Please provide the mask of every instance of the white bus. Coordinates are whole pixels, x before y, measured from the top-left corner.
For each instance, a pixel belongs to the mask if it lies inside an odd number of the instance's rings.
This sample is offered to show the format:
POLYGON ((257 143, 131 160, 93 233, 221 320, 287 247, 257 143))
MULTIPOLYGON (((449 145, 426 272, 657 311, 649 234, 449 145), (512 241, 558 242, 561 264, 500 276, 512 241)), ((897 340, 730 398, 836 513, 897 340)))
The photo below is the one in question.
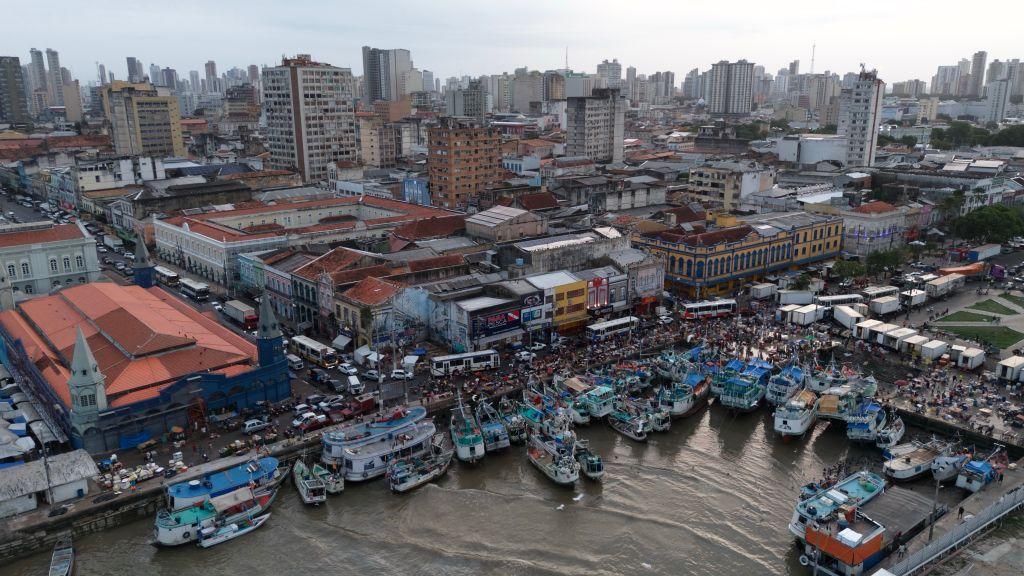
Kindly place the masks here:
POLYGON ((209 299, 209 286, 206 284, 185 278, 180 280, 178 284, 181 293, 195 301, 200 302, 205 301, 209 299))
POLYGON ((324 368, 332 368, 338 364, 338 359, 336 351, 332 347, 302 335, 298 335, 290 339, 289 345, 292 352, 302 358, 308 361, 316 364, 324 368))
POLYGON ((625 317, 596 323, 586 326, 587 339, 591 341, 600 341, 611 337, 638 329, 639 325, 639 319, 633 316, 625 317))
POLYGON ((154 274, 158 282, 163 285, 172 287, 178 285, 179 281, 179 275, 170 269, 160 266, 156 266, 154 269, 154 274))
POLYGON ((731 299, 718 299, 720 300, 705 301, 686 304, 683 305, 683 317, 686 319, 693 319, 728 316, 735 313, 737 309, 736 301, 731 299))
POLYGON ((500 368, 500 355, 496 350, 488 349, 481 351, 435 357, 431 359, 430 370, 433 375, 442 376, 459 373, 467 373, 473 371, 496 369, 500 368))
POLYGON ((842 295, 818 296, 814 296, 814 303, 827 308, 832 308, 836 306, 860 303, 864 300, 863 296, 859 294, 840 294, 842 295))

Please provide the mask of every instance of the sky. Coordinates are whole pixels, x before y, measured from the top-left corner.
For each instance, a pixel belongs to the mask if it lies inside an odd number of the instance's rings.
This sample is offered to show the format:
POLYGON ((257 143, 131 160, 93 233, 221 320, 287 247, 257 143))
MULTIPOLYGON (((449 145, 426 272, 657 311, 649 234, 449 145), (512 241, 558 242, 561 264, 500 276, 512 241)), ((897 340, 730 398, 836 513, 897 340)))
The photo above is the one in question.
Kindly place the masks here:
POLYGON ((764 66, 772 74, 796 58, 801 61, 801 73, 810 71, 812 46, 816 46, 814 71, 851 72, 864 63, 888 83, 916 78, 929 82, 938 65, 951 65, 979 50, 987 50, 989 60, 1024 58, 1024 46, 1019 35, 1020 0, 990 0, 985 3, 986 18, 963 23, 955 19, 964 12, 962 0, 936 0, 905 3, 874 0, 758 0, 521 0, 514 2, 442 0, 417 1, 237 0, 49 0, 43 13, 39 3, 4 1, 0 55, 15 55, 28 62, 30 48, 58 50, 62 64, 85 83, 96 79, 96 62, 102 63, 120 79, 127 78, 125 56, 141 58, 147 74, 151 63, 176 69, 181 78, 213 59, 221 72, 250 64, 275 65, 283 55, 306 53, 321 61, 362 73, 361 46, 409 49, 416 68, 433 71, 438 78, 511 72, 522 65, 540 71, 564 67, 567 48, 569 68, 592 73, 600 61, 613 58, 645 75, 666 69, 675 72, 678 84, 692 68, 708 69, 713 61, 745 59, 764 66))

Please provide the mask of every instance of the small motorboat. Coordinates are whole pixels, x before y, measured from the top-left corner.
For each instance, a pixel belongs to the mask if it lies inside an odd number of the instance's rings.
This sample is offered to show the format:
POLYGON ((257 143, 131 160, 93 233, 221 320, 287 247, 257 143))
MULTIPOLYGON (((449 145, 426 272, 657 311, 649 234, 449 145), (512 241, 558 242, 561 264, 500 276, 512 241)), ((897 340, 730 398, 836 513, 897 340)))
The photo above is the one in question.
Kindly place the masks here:
POLYGON ((248 533, 262 526, 269 519, 270 513, 264 515, 235 523, 225 525, 218 527, 212 526, 205 529, 200 532, 200 539, 197 545, 203 548, 208 548, 233 539, 248 533))
POLYGON ((50 576, 72 576, 75 572, 75 554, 70 533, 68 535, 60 538, 55 542, 48 574, 50 576))
POLYGON ((886 450, 895 447, 903 437, 905 433, 905 426, 902 419, 898 415, 893 414, 886 425, 877 432, 875 443, 877 447, 886 450))
POLYGON ((584 439, 577 439, 575 447, 575 457, 580 466, 580 472, 589 479, 597 481, 601 479, 604 473, 603 461, 600 456, 589 449, 589 441, 584 439))

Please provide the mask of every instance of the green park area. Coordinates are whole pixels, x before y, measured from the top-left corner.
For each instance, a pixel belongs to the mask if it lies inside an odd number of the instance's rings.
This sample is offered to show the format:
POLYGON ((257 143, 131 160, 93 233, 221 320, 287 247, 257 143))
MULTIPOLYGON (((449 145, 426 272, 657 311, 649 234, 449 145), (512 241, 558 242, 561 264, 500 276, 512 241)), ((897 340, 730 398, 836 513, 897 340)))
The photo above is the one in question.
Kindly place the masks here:
POLYGON ((991 316, 961 310, 940 318, 935 321, 940 322, 991 322, 993 317, 991 316))
POLYGON ((992 299, 987 299, 974 303, 966 308, 979 310, 1002 315, 1012 315, 1017 314, 1017 312, 998 302, 992 299))
POLYGON ((1001 349, 1007 348, 1018 342, 1024 338, 1024 334, 1006 327, 1000 326, 993 327, 981 326, 942 326, 942 330, 956 334, 963 338, 991 345, 1001 349))
POLYGON ((1023 308, 1024 308, 1024 297, 1008 293, 1000 294, 1000 298, 1001 298, 1023 308))

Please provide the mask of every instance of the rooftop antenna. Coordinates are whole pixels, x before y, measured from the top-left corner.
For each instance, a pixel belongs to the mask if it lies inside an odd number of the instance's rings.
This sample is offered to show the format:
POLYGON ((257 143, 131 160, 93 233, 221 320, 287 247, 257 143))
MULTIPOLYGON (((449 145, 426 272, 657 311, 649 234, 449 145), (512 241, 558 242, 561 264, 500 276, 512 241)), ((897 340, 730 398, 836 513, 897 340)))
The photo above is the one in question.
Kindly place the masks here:
POLYGON ((568 46, 566 46, 565 51, 565 69, 567 73, 569 71, 568 58, 568 46))
POLYGON ((814 73, 815 58, 816 48, 816 43, 815 43, 813 44, 812 45, 812 55, 810 67, 810 74, 814 73))

